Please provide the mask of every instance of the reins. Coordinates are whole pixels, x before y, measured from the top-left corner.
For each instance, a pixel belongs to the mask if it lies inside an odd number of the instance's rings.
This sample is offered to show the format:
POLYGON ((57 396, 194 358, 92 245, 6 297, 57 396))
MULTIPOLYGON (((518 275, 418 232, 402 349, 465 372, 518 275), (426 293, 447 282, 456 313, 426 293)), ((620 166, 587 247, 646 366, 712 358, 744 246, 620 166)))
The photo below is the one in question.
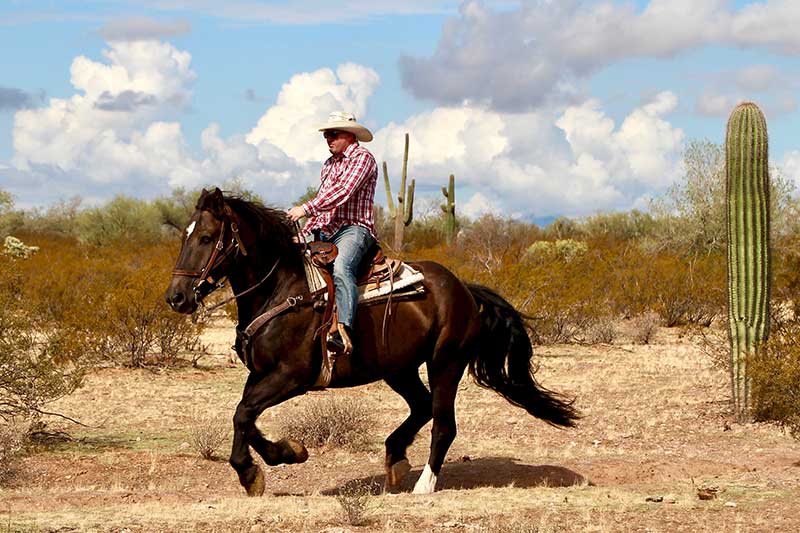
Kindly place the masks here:
MULTIPOLYGON (((210 313, 232 301, 253 291, 264 283, 272 274, 280 261, 280 257, 278 257, 270 270, 259 282, 239 293, 226 298, 220 302, 212 306, 207 308, 204 306, 205 313, 210 313)), ((202 304, 202 299, 200 303, 202 304)))

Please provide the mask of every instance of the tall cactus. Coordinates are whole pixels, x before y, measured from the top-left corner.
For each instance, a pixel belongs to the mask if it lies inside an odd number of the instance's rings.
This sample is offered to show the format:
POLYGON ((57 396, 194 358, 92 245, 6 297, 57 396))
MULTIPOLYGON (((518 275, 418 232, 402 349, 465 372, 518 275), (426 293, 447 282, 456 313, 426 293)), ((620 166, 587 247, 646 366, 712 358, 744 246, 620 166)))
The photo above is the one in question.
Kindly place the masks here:
POLYGON ((446 202, 440 206, 444 213, 445 217, 445 235, 448 244, 452 243, 455 237, 456 231, 455 202, 455 193, 454 176, 452 173, 449 177, 449 188, 442 187, 442 192, 445 198, 446 202))
POLYGON ((757 355, 761 346, 767 339, 769 332, 770 264, 770 222, 767 127, 764 116, 755 103, 745 102, 735 107, 728 121, 726 137, 726 176, 728 248, 729 332, 731 351, 730 367, 732 392, 735 411, 740 421, 748 416, 750 384, 746 358, 757 355))
POLYGON ((415 183, 415 179, 411 179, 411 183, 406 190, 409 141, 409 136, 406 132, 405 137, 404 155, 399 193, 397 197, 397 207, 395 207, 392 196, 390 183, 387 166, 385 160, 382 165, 386 192, 387 196, 387 204, 390 216, 395 219, 394 249, 399 252, 403 250, 404 233, 405 227, 411 224, 413 217, 413 207, 415 183))

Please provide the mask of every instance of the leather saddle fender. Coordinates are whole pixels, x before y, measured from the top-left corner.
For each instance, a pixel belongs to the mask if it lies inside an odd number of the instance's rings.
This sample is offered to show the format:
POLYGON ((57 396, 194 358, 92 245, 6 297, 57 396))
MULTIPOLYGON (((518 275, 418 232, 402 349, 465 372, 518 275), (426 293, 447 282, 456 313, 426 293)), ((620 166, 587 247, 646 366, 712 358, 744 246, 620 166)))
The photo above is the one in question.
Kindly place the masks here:
POLYGON ((319 267, 324 267, 333 263, 338 254, 338 249, 335 244, 329 242, 313 241, 307 244, 310 251, 311 259, 314 264, 319 267))

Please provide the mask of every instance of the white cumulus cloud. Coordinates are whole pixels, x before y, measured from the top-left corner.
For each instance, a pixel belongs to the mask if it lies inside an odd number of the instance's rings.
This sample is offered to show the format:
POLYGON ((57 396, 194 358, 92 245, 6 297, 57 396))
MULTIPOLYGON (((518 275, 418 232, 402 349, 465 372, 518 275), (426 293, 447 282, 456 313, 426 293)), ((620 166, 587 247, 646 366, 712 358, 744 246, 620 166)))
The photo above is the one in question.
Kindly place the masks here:
POLYGON ((379 75, 372 69, 352 63, 339 65, 336 71, 326 68, 307 73, 296 74, 282 87, 275 105, 269 108, 246 137, 247 142, 259 146, 263 143, 277 147, 297 162, 303 163, 325 159, 327 151, 316 126, 326 121, 329 113, 335 110, 347 110, 355 114, 357 119, 362 120, 366 113, 368 100, 379 82, 379 75))
POLYGON ((560 214, 581 215, 612 208, 630 208, 645 194, 662 189, 677 177, 683 132, 670 124, 665 117, 678 105, 674 93, 664 92, 633 110, 618 124, 603 111, 600 102, 593 100, 566 109, 556 117, 544 112, 502 113, 468 105, 436 109, 410 117, 401 124, 391 123, 377 132, 374 145, 370 146, 377 158, 388 162, 391 174, 397 182, 403 149, 403 134, 409 131, 409 177, 416 177, 418 190, 438 190, 450 173, 456 174, 456 182, 471 213, 481 214, 480 205, 492 205, 491 211, 539 217, 560 214))
POLYGON ((765 49, 779 54, 800 55, 800 3, 795 0, 768 0, 736 9, 729 0, 652 0, 640 11, 632 3, 586 0, 534 1, 521 2, 517 8, 493 10, 477 0, 467 0, 461 6, 458 17, 451 18, 444 25, 437 48, 429 58, 403 57, 400 64, 404 86, 420 97, 451 105, 465 101, 484 102, 496 109, 509 111, 539 108, 553 102, 575 103, 582 81, 592 74, 618 61, 631 57, 667 58, 688 50, 710 45, 765 49))
MULTIPOLYGON (((266 190, 280 200, 299 195, 306 187, 290 177, 307 174, 300 161, 294 160, 278 147, 266 141, 257 146, 247 141, 244 134, 221 138, 218 124, 210 124, 201 135, 202 154, 195 154, 185 139, 179 122, 169 120, 190 105, 195 74, 191 67, 191 55, 167 43, 140 41, 110 41, 102 63, 79 55, 71 65, 71 81, 77 93, 68 98, 53 98, 45 108, 19 110, 14 117, 13 141, 15 150, 13 161, 16 188, 48 186, 39 196, 48 201, 74 195, 106 197, 114 193, 154 196, 176 186, 195 187, 239 177, 248 188, 266 190)), ((356 91, 354 99, 365 105, 366 97, 356 91)), ((345 77, 352 68, 344 66, 345 77)))
POLYGON ((793 150, 785 153, 780 164, 780 166, 785 176, 799 188, 800 188, 800 150, 793 150))
MULTIPOLYGON (((50 201, 74 195, 107 197, 120 192, 142 196, 162 194, 175 186, 195 187, 236 178, 274 204, 287 205, 318 180, 319 169, 328 152, 316 128, 332 110, 352 110, 362 122, 368 122, 368 104, 380 80, 375 70, 353 63, 296 74, 283 85, 274 105, 267 109, 250 131, 223 137, 219 124, 211 123, 201 134, 199 150, 193 150, 173 116, 189 105, 194 77, 190 55, 168 44, 148 41, 110 42, 103 62, 77 57, 71 71, 76 94, 67 99, 51 99, 46 108, 21 110, 15 114, 13 171, 15 192, 46 183, 50 201)), ((663 92, 630 111, 618 123, 606 113, 600 101, 586 100, 562 109, 552 108, 516 113, 495 111, 484 105, 467 103, 431 109, 375 129, 375 140, 368 145, 379 162, 386 160, 396 184, 401 165, 404 132, 410 132, 410 177, 417 180, 417 194, 437 196, 451 173, 456 175, 458 209, 475 216, 488 212, 527 217, 588 214, 602 209, 627 208, 674 179, 683 133, 666 120, 678 103, 672 92, 663 92)), ((375 198, 383 202, 383 190, 375 198)))

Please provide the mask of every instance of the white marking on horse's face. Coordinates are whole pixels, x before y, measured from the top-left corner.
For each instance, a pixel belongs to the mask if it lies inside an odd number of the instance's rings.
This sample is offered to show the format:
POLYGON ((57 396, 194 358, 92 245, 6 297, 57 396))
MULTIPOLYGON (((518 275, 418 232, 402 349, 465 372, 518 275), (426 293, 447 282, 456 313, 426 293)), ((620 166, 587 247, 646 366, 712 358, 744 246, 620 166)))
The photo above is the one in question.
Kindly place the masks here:
POLYGON ((413 490, 413 494, 431 494, 434 492, 437 480, 437 476, 432 471, 432 470, 427 463, 413 490))
POLYGON ((191 235, 195 227, 196 223, 196 221, 192 221, 190 225, 186 228, 186 238, 188 239, 191 235))

